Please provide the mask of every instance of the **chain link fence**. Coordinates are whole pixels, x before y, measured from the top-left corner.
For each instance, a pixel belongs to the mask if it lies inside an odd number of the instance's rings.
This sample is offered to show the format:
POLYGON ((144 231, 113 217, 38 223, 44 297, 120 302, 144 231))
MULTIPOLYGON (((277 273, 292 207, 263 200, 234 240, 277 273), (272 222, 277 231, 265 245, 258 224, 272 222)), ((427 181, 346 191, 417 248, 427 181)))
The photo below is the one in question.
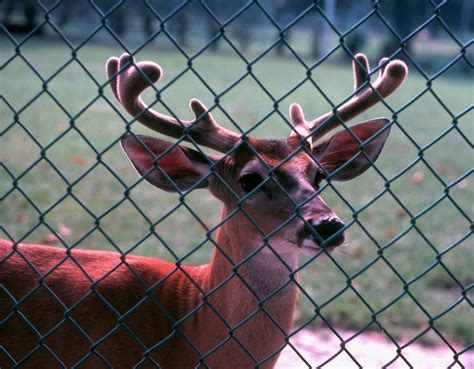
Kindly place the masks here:
MULTIPOLYGON (((223 367, 217 358, 223 351, 230 362, 245 367, 274 365, 285 345, 295 367, 337 367, 344 356, 356 367, 372 367, 354 346, 370 334, 387 341, 391 348, 377 365, 385 367, 418 367, 409 350, 419 344, 443 348, 449 353, 443 367, 469 367, 473 365, 472 251, 472 141, 474 130, 472 123, 472 2, 466 1, 377 1, 355 2, 345 1, 146 1, 25 1, 0 1, 2 20, 0 41, 1 237, 10 242, 1 253, 0 367, 158 367, 174 360, 175 366, 190 367, 223 367), (368 171, 349 183, 332 180, 336 173, 325 173, 327 179, 311 194, 308 204, 320 194, 345 223, 346 244, 329 253, 323 250, 310 256, 300 256, 297 268, 286 272, 288 280, 263 294, 244 273, 263 249, 272 247, 272 237, 298 217, 304 205, 293 201, 294 213, 268 231, 245 208, 250 196, 240 196, 212 165, 199 181, 184 189, 179 181, 167 186, 179 194, 161 192, 146 184, 147 173, 137 177, 118 145, 127 134, 151 134, 119 106, 109 88, 119 70, 107 78, 103 67, 110 56, 130 53, 138 61, 149 60, 160 64, 166 74, 160 84, 148 88, 145 98, 151 107, 176 119, 189 116, 185 103, 194 96, 204 100, 219 124, 245 138, 282 139, 295 130, 287 113, 290 103, 299 102, 310 117, 337 110, 351 99, 351 65, 357 52, 365 52, 373 62, 383 57, 405 60, 411 72, 405 85, 359 119, 388 116, 391 133, 380 159, 372 165, 368 171), (218 240, 237 216, 253 223, 260 247, 234 263, 218 240), (222 220, 218 217, 220 202, 196 188, 217 175, 238 203, 222 220), (192 278, 200 273, 183 265, 208 263, 213 253, 231 272, 212 287, 192 278), (280 299, 290 285, 299 295, 291 329, 286 329, 271 303, 280 299), (307 357, 295 339, 309 329, 333 341, 335 346, 307 357), (182 278, 188 280, 181 289, 194 289, 199 297, 181 309, 159 294, 182 278), (236 283, 247 291, 236 310, 253 307, 235 322, 221 296, 231 296, 236 283), (134 255, 155 256, 168 261, 159 279, 149 276, 134 255), (280 339, 281 344, 258 352, 253 325, 280 339), (212 332, 227 332, 211 345, 193 338, 196 331, 212 332), (204 311, 219 323, 211 328, 194 318, 204 311), (18 246, 23 243, 56 245, 44 252, 18 246), (80 253, 79 249, 115 251, 111 254, 80 253), (20 288, 15 278, 20 275, 31 283, 20 288), (74 293, 58 288, 64 281, 74 293)), ((269 171, 269 176, 258 183, 253 194, 272 182, 283 192, 288 191, 272 175, 308 148, 304 141, 269 171)), ((184 144, 203 156, 205 152, 187 128, 154 160, 162 159, 184 144)), ((237 155, 238 146, 227 151, 219 163, 237 155)), ((194 109, 198 123, 207 119, 204 110, 194 109)), ((272 262, 289 266, 281 254, 272 262)), ((273 209, 270 198, 261 208, 273 209)), ((263 155, 254 146, 252 156, 263 155)), ((166 180, 177 179, 166 172, 166 180)))

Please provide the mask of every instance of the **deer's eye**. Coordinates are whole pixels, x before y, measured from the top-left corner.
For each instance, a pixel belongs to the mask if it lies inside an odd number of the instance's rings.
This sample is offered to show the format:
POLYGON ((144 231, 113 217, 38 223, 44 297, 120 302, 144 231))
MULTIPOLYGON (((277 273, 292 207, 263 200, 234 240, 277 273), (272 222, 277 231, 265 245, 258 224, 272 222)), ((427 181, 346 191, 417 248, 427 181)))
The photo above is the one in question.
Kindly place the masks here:
POLYGON ((304 145, 311 153, 311 148, 312 150, 311 145, 307 140, 306 142, 305 140, 304 145))
POLYGON ((263 180, 263 179, 260 175, 252 173, 253 174, 247 174, 240 178, 240 184, 242 188, 245 192, 250 192, 256 188, 263 180))
POLYGON ((319 186, 319 185, 323 179, 324 180, 326 177, 326 176, 322 170, 318 170, 316 173, 314 180, 314 182, 315 186, 319 186))

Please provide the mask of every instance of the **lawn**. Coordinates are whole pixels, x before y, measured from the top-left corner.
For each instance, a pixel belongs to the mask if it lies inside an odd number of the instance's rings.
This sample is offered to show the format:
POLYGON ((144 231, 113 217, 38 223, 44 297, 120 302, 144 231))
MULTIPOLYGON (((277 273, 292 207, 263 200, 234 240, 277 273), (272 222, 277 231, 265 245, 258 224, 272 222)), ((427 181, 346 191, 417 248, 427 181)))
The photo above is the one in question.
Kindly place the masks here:
MULTIPOLYGON (((399 111, 389 140, 376 167, 350 183, 332 183, 323 191, 323 197, 350 226, 347 232, 347 245, 331 258, 301 259, 301 287, 297 327, 311 321, 312 326, 324 325, 323 319, 315 316, 315 309, 334 326, 359 330, 367 326, 376 330, 379 324, 394 338, 405 341, 425 332, 431 319, 433 328, 420 337, 425 344, 442 342, 435 330, 451 341, 465 344, 474 341, 472 304, 473 260, 471 221, 474 213, 472 163, 473 111, 463 114, 473 102, 472 79, 436 78, 426 93, 426 79, 413 72, 397 94, 387 100, 389 108, 399 111), (418 94, 420 98, 407 105, 418 94)), ((71 50, 61 43, 31 40, 21 47, 21 53, 0 70, 0 129, 2 133, 0 148, 0 207, 1 237, 23 242, 63 244, 88 249, 115 249, 173 260, 184 257, 186 263, 203 263, 209 260, 213 245, 206 241, 206 228, 218 224, 219 203, 206 192, 198 191, 186 195, 183 202, 175 195, 159 191, 140 180, 116 142, 125 132, 128 117, 113 99, 108 87, 99 95, 99 86, 106 82, 104 66, 108 56, 120 54, 124 51, 111 45, 88 43, 77 52, 77 60, 71 61, 71 50), (124 191, 130 186, 130 200, 124 199, 124 191), (150 233, 151 224, 159 237, 150 233)), ((279 59, 269 54, 253 64, 251 69, 235 54, 214 54, 206 51, 193 61, 192 69, 181 75, 187 67, 187 59, 177 52, 161 51, 156 47, 147 47, 136 56, 140 60, 154 60, 162 65, 166 75, 160 85, 162 101, 179 117, 191 118, 187 100, 197 96, 210 106, 215 102, 211 91, 221 95, 214 114, 225 127, 246 130, 261 122, 251 133, 257 138, 284 137, 290 132, 286 121, 289 104, 296 101, 304 107, 307 117, 314 117, 330 109, 328 102, 308 80, 287 96, 287 92, 305 80, 307 70, 294 58, 279 59), (278 110, 274 111, 275 102, 262 87, 278 101, 278 110), (233 88, 227 88, 246 74, 233 88)), ((332 63, 330 59, 312 71, 311 77, 332 102, 339 103, 352 92, 351 64, 332 63)), ((7 40, 0 38, 0 65, 16 53, 7 40)), ((393 114, 386 106, 378 106, 359 119, 393 114)), ((133 123, 132 131, 150 134, 147 129, 133 123)), ((154 108, 165 110, 159 103, 154 108)))

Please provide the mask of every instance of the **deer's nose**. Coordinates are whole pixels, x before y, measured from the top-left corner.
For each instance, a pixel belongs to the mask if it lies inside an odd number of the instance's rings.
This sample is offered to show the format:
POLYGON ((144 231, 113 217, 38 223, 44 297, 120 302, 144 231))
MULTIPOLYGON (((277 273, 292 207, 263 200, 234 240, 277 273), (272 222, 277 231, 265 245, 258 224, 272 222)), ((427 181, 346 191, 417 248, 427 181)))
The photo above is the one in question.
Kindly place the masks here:
POLYGON ((341 231, 345 225, 339 219, 335 218, 327 218, 325 219, 315 220, 313 219, 309 220, 306 225, 306 229, 309 234, 313 236, 313 239, 323 246, 326 247, 333 247, 341 245, 344 241, 344 236, 341 231))

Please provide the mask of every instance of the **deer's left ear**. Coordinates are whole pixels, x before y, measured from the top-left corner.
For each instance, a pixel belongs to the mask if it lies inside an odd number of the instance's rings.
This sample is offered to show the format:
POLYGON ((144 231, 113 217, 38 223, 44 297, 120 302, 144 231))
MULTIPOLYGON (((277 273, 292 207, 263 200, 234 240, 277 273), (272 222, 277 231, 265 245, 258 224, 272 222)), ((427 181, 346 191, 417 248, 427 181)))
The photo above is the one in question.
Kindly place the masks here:
POLYGON ((136 169, 149 183, 165 191, 172 192, 184 191, 189 189, 193 186, 197 188, 206 188, 209 184, 209 180, 208 176, 212 161, 217 158, 210 155, 206 157, 198 151, 163 140, 157 138, 140 135, 127 134, 122 138, 121 143, 122 147, 136 169))
POLYGON ((388 137, 390 130, 388 118, 378 118, 358 124, 349 128, 351 132, 347 130, 340 131, 324 142, 313 148, 313 153, 321 164, 330 175, 331 180, 344 181, 350 180, 358 176, 368 169, 377 159, 388 137), (361 142, 363 147, 361 149, 361 142))

